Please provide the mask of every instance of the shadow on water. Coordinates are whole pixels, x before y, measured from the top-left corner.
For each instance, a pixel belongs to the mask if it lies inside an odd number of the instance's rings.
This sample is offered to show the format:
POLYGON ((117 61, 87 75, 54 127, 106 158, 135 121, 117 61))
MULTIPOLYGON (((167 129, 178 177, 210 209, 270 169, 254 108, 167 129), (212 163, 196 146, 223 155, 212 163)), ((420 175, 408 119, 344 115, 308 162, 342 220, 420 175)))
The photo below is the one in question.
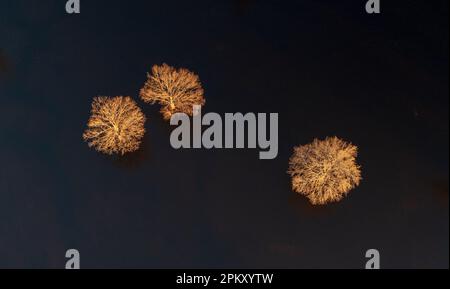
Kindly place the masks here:
POLYGON ((116 167, 130 170, 134 170, 138 169, 144 165, 150 158, 150 152, 151 150, 150 141, 146 134, 143 139, 139 149, 134 152, 128 153, 122 156, 121 155, 107 156, 107 157, 112 163, 116 167))
POLYGON ((0 47, 0 77, 4 77, 8 75, 11 70, 11 67, 10 62, 6 55, 4 51, 0 47))
POLYGON ((254 0, 234 0, 234 10, 237 15, 241 16, 245 15, 250 11, 252 7, 255 2, 254 0))
POLYGON ((432 182, 432 191, 433 195, 438 202, 442 205, 448 207, 449 201, 449 186, 448 179, 447 179, 443 176, 439 177, 436 177, 432 182))
POLYGON ((302 212, 302 215, 311 217, 315 217, 328 216, 336 211, 339 204, 337 203, 332 203, 325 205, 314 205, 310 203, 307 197, 292 191, 288 198, 288 203, 289 201, 290 206, 294 207, 297 212, 302 212))

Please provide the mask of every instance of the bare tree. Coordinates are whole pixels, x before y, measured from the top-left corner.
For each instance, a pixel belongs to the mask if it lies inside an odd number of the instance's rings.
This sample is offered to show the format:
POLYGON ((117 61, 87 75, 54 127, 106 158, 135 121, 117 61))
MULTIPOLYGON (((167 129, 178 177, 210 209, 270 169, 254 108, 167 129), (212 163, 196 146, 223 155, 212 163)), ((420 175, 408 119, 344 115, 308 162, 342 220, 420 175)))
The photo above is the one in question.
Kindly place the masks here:
POLYGON ((83 135, 83 139, 88 142, 89 147, 94 147, 97 151, 108 154, 123 154, 134 151, 138 149, 145 131, 144 125, 145 121, 145 117, 141 110, 133 100, 129 97, 115 96, 117 97, 95 97, 92 104, 91 115, 87 125, 88 126, 83 135))
POLYGON ((350 190, 359 185, 361 178, 360 166, 356 164, 357 151, 357 147, 336 137, 331 137, 324 140, 319 140, 315 139, 312 143, 294 148, 294 152, 289 161, 289 168, 288 172, 292 178, 292 187, 294 191, 308 197, 312 204, 324 204, 341 200, 350 190))
POLYGON ((144 86, 140 91, 140 96, 144 102, 153 104, 157 102, 162 106, 160 111, 162 114, 164 119, 169 120, 174 113, 181 112, 191 115, 193 114, 193 105, 204 105, 205 101, 204 96, 204 91, 197 75, 184 68, 176 69, 164 63, 162 66, 154 65, 152 68, 152 73, 147 75, 148 78, 144 86))

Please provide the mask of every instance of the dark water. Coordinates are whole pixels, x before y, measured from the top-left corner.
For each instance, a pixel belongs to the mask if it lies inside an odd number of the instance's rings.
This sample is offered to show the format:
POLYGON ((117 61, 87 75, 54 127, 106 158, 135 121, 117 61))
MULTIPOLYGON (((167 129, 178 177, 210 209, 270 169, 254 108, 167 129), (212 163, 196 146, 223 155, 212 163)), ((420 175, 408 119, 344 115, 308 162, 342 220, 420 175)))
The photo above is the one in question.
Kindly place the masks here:
POLYGON ((70 248, 79 249, 83 268, 224 268, 360 268, 365 265, 365 250, 375 248, 381 252, 381 266, 385 268, 448 268, 449 216, 448 203, 449 131, 448 108, 448 1, 382 1, 382 15, 366 15, 363 1, 170 1, 81 1, 81 15, 67 15, 64 9, 65 1, 18 1, 0 2, 0 268, 63 268, 65 251, 70 248), (163 63, 191 69, 200 75, 206 94, 205 112, 279 112, 279 154, 275 160, 259 160, 257 150, 173 150, 169 144, 170 126, 160 118, 157 106, 148 106, 137 98, 151 65, 163 63), (340 203, 316 208, 291 191, 286 168, 293 146, 334 134, 359 146, 359 161, 363 168, 363 183, 340 203), (140 150, 123 158, 105 157, 88 148, 81 138, 89 115, 91 98, 98 95, 129 95, 135 98, 148 116, 145 140, 140 150))

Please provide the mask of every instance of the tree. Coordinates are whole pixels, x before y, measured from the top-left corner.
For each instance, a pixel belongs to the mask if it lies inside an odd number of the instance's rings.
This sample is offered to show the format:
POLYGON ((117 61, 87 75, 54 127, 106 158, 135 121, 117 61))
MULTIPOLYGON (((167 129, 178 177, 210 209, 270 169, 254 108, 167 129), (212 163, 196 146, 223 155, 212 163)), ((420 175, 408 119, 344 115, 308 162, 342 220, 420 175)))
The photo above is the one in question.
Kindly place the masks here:
POLYGON ((94 147, 97 151, 108 154, 119 154, 124 155, 125 153, 134 151, 138 149, 145 131, 144 125, 145 117, 141 110, 133 100, 129 97, 116 96, 111 98, 102 96, 95 97, 92 104, 91 115, 87 125, 88 126, 83 135, 83 139, 88 142, 89 147, 94 147))
POLYGON ((169 120, 174 113, 181 112, 191 115, 193 114, 193 105, 204 105, 205 101, 204 96, 204 91, 197 75, 184 68, 176 69, 164 63, 162 66, 154 65, 152 68, 152 73, 147 75, 148 78, 144 86, 140 91, 140 96, 144 102, 153 104, 157 102, 162 106, 160 111, 162 114, 164 119, 169 120))
POLYGON ((298 193, 306 196, 312 204, 324 204, 341 200, 350 190, 359 185, 361 178, 360 166, 356 164, 357 151, 357 147, 336 137, 331 137, 324 140, 319 140, 315 139, 312 143, 294 148, 294 152, 289 161, 289 167, 288 172, 291 176, 293 190, 298 193))

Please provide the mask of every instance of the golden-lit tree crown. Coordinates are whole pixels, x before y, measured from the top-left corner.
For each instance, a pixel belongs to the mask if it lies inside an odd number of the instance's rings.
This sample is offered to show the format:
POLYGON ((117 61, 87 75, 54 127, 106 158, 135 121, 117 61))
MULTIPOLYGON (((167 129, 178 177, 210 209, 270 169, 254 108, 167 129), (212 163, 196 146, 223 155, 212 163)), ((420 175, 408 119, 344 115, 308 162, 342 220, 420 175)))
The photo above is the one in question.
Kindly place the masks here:
POLYGON ((173 113, 182 112, 192 116, 193 105, 204 105, 205 101, 204 96, 204 92, 198 76, 192 72, 184 68, 176 69, 164 63, 162 66, 153 65, 151 74, 146 75, 148 78, 144 86, 140 91, 140 96, 144 102, 153 104, 157 102, 162 106, 161 111, 165 120, 170 119, 173 113))
POLYGON ((144 125, 145 121, 145 116, 135 102, 129 97, 115 96, 117 97, 105 97, 102 96, 94 98, 91 111, 91 116, 88 122, 87 127, 83 135, 83 139, 88 142, 89 147, 93 147, 98 151, 108 154, 123 154, 134 151, 138 149, 145 131, 144 125))
POLYGON ((360 166, 356 164, 357 151, 357 147, 336 137, 331 137, 324 140, 319 140, 315 139, 312 143, 294 148, 294 152, 290 159, 288 172, 292 178, 292 187, 294 191, 308 197, 312 204, 324 204, 341 200, 350 190, 359 185, 361 178, 360 166))

